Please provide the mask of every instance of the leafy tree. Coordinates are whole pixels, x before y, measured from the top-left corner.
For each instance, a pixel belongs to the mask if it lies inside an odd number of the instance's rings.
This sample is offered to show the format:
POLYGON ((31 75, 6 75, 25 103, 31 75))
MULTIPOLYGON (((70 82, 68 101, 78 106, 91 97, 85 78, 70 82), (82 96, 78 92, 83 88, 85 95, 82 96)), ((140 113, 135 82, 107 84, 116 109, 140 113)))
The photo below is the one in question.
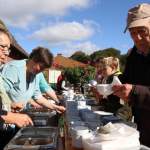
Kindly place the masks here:
POLYGON ((67 79, 70 83, 76 85, 74 84, 80 83, 80 77, 81 77, 83 73, 83 69, 78 67, 74 68, 66 68, 64 71, 67 79))
POLYGON ((78 83, 84 84, 82 83, 88 83, 89 81, 90 80, 94 78, 95 74, 95 68, 90 66, 85 67, 87 68, 78 68, 80 67, 72 68, 66 68, 64 71, 67 79, 72 85, 73 83, 75 87, 78 83))
POLYGON ((109 56, 118 57, 120 56, 120 51, 116 49, 112 48, 106 48, 108 49, 100 50, 95 52, 90 55, 91 59, 91 60, 95 60, 99 58, 106 57, 111 57, 109 56))
POLYGON ((88 63, 90 60, 90 56, 85 54, 85 53, 81 51, 78 51, 74 53, 70 58, 71 58, 77 61, 84 63, 88 63))
POLYGON ((96 72, 95 68, 91 66, 86 66, 88 67, 84 68, 82 76, 80 78, 80 82, 82 85, 86 83, 89 83, 89 81, 95 78, 95 74, 96 72))

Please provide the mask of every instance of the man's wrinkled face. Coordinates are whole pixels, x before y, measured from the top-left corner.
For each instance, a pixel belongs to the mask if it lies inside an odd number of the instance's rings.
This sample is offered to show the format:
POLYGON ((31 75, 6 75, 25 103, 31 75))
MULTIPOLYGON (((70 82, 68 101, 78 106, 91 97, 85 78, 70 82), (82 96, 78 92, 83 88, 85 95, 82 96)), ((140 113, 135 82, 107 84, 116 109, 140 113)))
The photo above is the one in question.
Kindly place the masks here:
POLYGON ((9 36, 8 38, 7 34, 5 34, 1 32, 0 33, 0 64, 3 64, 7 62, 7 56, 9 55, 10 41, 9 36))
POLYGON ((141 51, 143 53, 148 53, 150 49, 150 29, 148 27, 140 26, 142 27, 138 26, 140 27, 134 27, 129 29, 130 34, 134 42, 134 43, 140 52, 141 51))

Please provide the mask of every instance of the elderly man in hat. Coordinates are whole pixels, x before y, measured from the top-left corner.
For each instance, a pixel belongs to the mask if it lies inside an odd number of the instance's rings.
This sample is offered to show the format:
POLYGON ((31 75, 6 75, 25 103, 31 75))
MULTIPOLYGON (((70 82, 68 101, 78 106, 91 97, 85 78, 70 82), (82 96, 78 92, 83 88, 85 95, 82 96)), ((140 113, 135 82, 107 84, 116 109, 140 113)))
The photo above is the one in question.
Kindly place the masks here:
POLYGON ((113 86, 114 94, 127 101, 131 104, 134 117, 134 120, 137 124, 137 129, 139 130, 140 134, 140 142, 145 145, 150 146, 150 116, 149 118, 150 110, 150 4, 144 3, 131 8, 128 12, 127 22, 127 26, 125 30, 125 31, 128 30, 134 43, 133 47, 130 51, 127 58, 127 61, 123 76, 123 83, 125 83, 121 85, 117 85, 113 86))

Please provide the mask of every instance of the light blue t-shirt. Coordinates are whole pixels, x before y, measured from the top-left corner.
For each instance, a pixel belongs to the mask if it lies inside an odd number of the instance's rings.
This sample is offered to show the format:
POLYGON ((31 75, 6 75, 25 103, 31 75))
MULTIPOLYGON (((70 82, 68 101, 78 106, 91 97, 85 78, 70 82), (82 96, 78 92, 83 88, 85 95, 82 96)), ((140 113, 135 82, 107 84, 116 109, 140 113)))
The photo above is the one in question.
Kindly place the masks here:
POLYGON ((4 86, 6 90, 7 93, 14 102, 21 102, 28 103, 26 102, 32 98, 36 100, 40 98, 42 96, 39 87, 39 77, 38 79, 37 75, 32 75, 29 82, 27 84, 26 77, 26 60, 15 60, 17 61, 12 61, 3 66, 2 75, 4 82, 4 86))
POLYGON ((48 91, 53 91, 53 90, 47 82, 43 74, 44 73, 40 73, 36 76, 39 78, 39 87, 41 92, 44 93, 48 91))

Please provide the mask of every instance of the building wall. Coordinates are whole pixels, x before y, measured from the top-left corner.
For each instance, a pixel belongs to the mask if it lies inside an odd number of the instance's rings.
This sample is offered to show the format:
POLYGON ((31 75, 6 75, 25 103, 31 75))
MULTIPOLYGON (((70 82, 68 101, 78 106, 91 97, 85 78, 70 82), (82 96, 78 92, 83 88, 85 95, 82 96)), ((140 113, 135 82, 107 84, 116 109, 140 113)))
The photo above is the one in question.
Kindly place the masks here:
POLYGON ((58 83, 57 82, 57 79, 60 74, 61 74, 61 71, 59 70, 51 70, 50 68, 49 73, 48 82, 54 84, 58 83))
POLYGON ((58 76, 62 73, 61 72, 60 70, 55 70, 49 69, 48 72, 48 82, 55 91, 57 89, 56 84, 57 84, 57 80, 58 76))

